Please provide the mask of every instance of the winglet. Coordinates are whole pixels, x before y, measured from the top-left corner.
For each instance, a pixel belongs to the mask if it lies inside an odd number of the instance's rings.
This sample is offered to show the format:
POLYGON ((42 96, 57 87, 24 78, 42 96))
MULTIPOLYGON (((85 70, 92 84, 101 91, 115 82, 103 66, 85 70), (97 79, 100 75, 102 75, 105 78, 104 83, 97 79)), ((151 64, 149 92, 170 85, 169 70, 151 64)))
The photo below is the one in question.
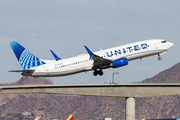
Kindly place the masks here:
POLYGON ((94 53, 90 51, 88 47, 84 45, 85 48, 90 56, 89 61, 94 55, 94 53))
POLYGON ((65 120, 73 120, 74 115, 69 115, 69 117, 65 120))
POLYGON ((61 60, 61 58, 60 58, 51 50, 50 50, 56 60, 61 60))

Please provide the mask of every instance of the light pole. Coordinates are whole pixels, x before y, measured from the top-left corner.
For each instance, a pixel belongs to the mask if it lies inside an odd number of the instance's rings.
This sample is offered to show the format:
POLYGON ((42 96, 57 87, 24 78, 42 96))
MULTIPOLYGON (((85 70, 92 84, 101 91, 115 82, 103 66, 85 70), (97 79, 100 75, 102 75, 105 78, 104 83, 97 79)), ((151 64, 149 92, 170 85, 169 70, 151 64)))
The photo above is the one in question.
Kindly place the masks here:
POLYGON ((118 74, 118 85, 119 83, 119 72, 114 72, 112 76, 112 80, 114 84, 115 83, 114 78, 114 74, 118 74))

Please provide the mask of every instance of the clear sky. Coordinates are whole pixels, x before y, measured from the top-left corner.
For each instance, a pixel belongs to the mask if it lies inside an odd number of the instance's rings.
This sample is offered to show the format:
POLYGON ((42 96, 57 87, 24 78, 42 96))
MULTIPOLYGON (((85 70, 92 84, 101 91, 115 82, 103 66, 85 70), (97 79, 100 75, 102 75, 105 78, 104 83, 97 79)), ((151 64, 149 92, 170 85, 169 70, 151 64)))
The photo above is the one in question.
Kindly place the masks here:
MULTIPOLYGON (((179 45, 180 45, 180 0, 109 0, 0 0, 0 70, 1 76, 0 83, 8 83, 15 82, 21 78, 21 74, 17 73, 9 73, 8 70, 20 70, 21 68, 9 44, 9 41, 15 40, 21 44, 38 57, 42 59, 54 59, 49 50, 51 49, 62 58, 68 58, 83 53, 87 53, 83 45, 87 45, 92 51, 97 51, 101 48, 104 49, 138 41, 157 38, 166 40, 175 43, 174 47, 169 50, 166 54, 162 55, 163 61, 158 61, 158 56, 154 56, 129 62, 129 65, 120 68, 112 69, 112 68, 104 70, 104 75, 95 77, 92 71, 85 73, 81 73, 69 76, 50 78, 54 84, 70 84, 101 83, 112 80, 112 72, 120 72, 120 82, 123 83, 137 82, 152 77, 158 73, 173 66, 180 61, 179 45)), ((114 79, 117 81, 117 74, 114 79)))

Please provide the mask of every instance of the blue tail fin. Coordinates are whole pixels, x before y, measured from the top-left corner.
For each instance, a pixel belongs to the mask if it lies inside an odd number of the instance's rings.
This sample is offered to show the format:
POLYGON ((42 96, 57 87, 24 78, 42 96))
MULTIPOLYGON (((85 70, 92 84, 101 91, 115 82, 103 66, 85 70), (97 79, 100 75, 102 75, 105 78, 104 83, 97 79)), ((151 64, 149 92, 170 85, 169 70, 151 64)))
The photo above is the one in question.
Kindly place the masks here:
POLYGON ((31 53, 26 49, 18 43, 15 41, 10 41, 9 43, 20 64, 23 69, 27 69, 39 66, 45 64, 46 64, 46 63, 42 61, 31 53))

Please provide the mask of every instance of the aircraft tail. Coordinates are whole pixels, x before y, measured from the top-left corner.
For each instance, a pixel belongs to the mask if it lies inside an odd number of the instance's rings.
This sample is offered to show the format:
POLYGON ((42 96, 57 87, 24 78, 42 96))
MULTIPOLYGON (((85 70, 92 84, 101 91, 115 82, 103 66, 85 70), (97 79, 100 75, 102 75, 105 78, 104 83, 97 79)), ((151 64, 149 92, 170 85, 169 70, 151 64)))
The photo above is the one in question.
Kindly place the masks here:
POLYGON ((38 116, 33 120, 40 120, 41 118, 42 117, 38 116))
POLYGON ((73 120, 74 116, 75 115, 69 115, 69 117, 65 120, 73 120))
POLYGON ((47 64, 41 60, 37 57, 31 53, 21 45, 17 42, 15 41, 10 41, 9 43, 11 47, 14 52, 15 56, 16 56, 23 70, 24 68, 24 70, 27 69, 39 66, 45 64, 47 64))

